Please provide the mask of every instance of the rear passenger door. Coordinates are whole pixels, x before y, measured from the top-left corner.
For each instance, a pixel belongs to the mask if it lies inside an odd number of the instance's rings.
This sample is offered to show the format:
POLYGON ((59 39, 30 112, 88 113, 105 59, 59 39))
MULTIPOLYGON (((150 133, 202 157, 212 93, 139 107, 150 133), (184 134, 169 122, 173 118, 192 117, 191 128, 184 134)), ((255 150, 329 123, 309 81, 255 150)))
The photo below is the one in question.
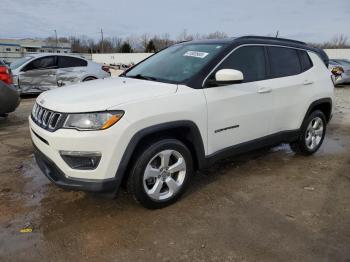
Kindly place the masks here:
POLYGON ((314 78, 311 72, 312 63, 306 51, 286 47, 268 46, 267 49, 269 65, 269 85, 272 90, 274 104, 274 122, 273 129, 274 133, 282 131, 294 130, 299 128, 300 115, 303 111, 309 97, 308 92, 312 92, 312 86, 314 83, 314 78))
POLYGON ((88 62, 85 60, 77 57, 63 56, 58 56, 58 65, 57 82, 58 86, 70 85, 71 84, 79 82, 84 75, 86 74, 87 66, 88 62))

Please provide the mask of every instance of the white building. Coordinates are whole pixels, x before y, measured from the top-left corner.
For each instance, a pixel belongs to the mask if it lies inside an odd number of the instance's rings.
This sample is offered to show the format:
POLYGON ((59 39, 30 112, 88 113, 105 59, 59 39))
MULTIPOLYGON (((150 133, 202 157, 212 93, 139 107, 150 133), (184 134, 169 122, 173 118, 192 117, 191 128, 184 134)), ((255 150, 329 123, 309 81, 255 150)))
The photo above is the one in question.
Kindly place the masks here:
POLYGON ((55 42, 33 39, 0 39, 0 57, 8 62, 11 62, 28 54, 29 53, 71 53, 71 43, 58 43, 57 46, 55 42))

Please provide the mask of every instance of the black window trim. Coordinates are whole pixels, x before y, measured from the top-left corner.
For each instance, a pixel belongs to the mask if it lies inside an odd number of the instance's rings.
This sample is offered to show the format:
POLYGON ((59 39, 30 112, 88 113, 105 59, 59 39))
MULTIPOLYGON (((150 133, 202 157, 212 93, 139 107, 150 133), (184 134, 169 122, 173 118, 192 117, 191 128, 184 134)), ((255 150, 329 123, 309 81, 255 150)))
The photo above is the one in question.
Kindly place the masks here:
MULTIPOLYGON (((272 79, 277 79, 275 78, 269 78, 270 72, 270 64, 269 59, 268 52, 266 47, 277 47, 288 48, 298 50, 315 53, 317 56, 317 53, 311 50, 306 49, 302 48, 288 46, 284 45, 270 44, 242 44, 240 45, 239 45, 234 48, 229 52, 218 62, 204 79, 202 83, 202 89, 206 88, 210 88, 205 85, 208 79, 215 71, 232 53, 239 48, 247 46, 260 46, 264 47, 265 51, 265 63, 267 63, 267 68, 266 68, 269 74, 268 74, 266 79, 260 80, 256 80, 258 81, 262 81, 272 79)), ((300 64, 301 67, 301 64, 299 54, 297 51, 300 64)), ((311 58, 309 57, 312 63, 312 67, 310 69, 314 66, 311 58)), ((298 75, 307 71, 302 72, 296 75, 298 75)), ((282 77, 286 77, 288 76, 284 76, 282 77)), ((277 78, 282 78, 280 77, 279 77, 277 78)))

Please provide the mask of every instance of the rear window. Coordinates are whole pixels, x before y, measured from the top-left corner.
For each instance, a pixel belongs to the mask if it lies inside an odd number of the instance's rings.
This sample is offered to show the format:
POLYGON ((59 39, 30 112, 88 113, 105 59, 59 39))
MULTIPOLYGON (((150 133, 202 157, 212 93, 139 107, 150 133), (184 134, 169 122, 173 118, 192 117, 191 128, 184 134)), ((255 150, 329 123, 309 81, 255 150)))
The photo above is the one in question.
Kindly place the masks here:
POLYGON ((301 67, 297 50, 296 49, 280 47, 268 47, 268 51, 270 64, 271 78, 273 78, 289 76, 295 75, 301 73, 301 67))
POLYGON ((299 50, 300 61, 302 69, 303 72, 308 70, 309 69, 313 66, 312 62, 307 52, 302 50, 299 50))
POLYGON ((78 67, 82 67, 87 66, 87 61, 84 60, 79 58, 73 57, 58 56, 58 67, 61 68, 78 67))

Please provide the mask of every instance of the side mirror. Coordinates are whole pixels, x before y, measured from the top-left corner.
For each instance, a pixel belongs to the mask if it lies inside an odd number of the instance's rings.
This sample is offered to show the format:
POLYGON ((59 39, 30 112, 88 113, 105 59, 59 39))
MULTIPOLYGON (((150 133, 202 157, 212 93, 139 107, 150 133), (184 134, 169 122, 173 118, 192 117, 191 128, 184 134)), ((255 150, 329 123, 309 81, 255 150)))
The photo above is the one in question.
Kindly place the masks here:
POLYGON ((226 85, 236 83, 238 83, 244 80, 244 77, 242 72, 238 70, 230 69, 222 69, 218 71, 217 71, 215 75, 215 79, 217 84, 220 85, 226 85))

